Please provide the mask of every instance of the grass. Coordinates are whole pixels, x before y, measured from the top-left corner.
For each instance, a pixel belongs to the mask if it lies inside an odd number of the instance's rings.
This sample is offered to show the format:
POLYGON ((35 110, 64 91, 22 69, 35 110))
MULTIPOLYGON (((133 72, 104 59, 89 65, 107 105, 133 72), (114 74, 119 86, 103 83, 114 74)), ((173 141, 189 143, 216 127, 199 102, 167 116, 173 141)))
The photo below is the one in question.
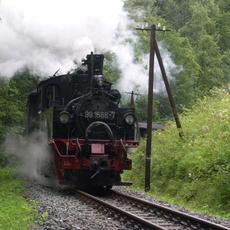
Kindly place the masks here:
POLYGON ((32 202, 28 202, 23 196, 23 182, 14 176, 15 169, 8 167, 0 168, 0 184, 1 182, 0 189, 0 230, 26 230, 31 228, 34 223, 33 219, 34 219, 35 210, 34 210, 32 202))
MULTIPOLYGON (((151 189, 150 194, 165 201, 184 206, 192 210, 223 217, 230 219, 230 137, 230 93, 223 90, 215 90, 210 97, 206 97, 196 103, 194 107, 180 116, 185 137, 182 141, 179 137, 173 121, 168 123, 165 131, 153 134, 151 172, 151 189)), ((134 183, 134 189, 143 188, 144 184, 145 150, 145 141, 143 140, 136 152, 132 155, 133 165, 133 170, 125 173, 124 180, 132 180, 134 183)))

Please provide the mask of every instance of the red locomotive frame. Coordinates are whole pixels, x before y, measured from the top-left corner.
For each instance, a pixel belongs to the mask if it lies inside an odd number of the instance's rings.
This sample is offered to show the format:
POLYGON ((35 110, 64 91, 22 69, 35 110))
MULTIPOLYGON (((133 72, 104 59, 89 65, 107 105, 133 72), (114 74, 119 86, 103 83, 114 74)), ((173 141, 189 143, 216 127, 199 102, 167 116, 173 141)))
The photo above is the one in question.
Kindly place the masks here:
MULTIPOLYGON (((127 140, 96 140, 74 139, 50 139, 49 144, 53 151, 56 170, 59 183, 65 185, 70 184, 69 181, 64 178, 64 170, 91 170, 95 159, 100 159, 113 153, 113 158, 107 160, 106 170, 110 170, 120 175, 124 170, 130 170, 132 167, 132 161, 127 158, 127 149, 132 148, 138 147, 139 141, 127 140), (81 154, 82 147, 86 145, 90 146, 91 152, 90 157, 82 157, 81 154), (67 150, 67 152, 63 152, 63 150, 67 150)), ((120 182, 115 185, 127 185, 130 183, 120 182)))

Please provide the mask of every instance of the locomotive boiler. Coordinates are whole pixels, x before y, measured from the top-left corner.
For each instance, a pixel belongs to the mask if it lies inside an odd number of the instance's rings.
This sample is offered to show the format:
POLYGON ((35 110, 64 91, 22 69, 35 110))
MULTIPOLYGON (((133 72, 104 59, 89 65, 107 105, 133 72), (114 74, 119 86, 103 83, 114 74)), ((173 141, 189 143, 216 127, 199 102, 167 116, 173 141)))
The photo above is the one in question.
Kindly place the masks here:
POLYGON ((51 77, 40 82, 36 90, 31 93, 28 98, 28 132, 31 133, 37 130, 41 130, 46 132, 48 136, 48 143, 50 147, 49 165, 44 169, 48 175, 57 177, 60 184, 71 184, 81 188, 94 187, 111 187, 114 185, 126 185, 126 183, 121 181, 121 173, 125 170, 131 170, 131 162, 127 154, 129 149, 137 147, 139 143, 137 121, 134 108, 124 108, 120 106, 121 95, 119 91, 112 88, 112 84, 104 79, 103 72, 103 65, 104 55, 90 53, 78 68, 72 72, 64 75, 56 76, 51 77))

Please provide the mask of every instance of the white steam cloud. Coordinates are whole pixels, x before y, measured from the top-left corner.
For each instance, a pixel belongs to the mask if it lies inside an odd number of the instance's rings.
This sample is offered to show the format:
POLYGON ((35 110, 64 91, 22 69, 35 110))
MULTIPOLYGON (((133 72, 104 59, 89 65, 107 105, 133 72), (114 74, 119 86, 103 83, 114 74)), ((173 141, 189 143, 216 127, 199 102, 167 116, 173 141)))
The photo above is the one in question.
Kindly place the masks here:
POLYGON ((19 167, 18 171, 20 175, 27 178, 43 184, 47 184, 51 182, 51 178, 47 179, 42 171, 45 169, 49 168, 49 164, 52 154, 47 143, 47 135, 41 131, 37 131, 29 136, 24 137, 19 135, 8 134, 3 145, 4 149, 9 155, 14 157, 14 161, 16 160, 19 167))
MULTIPOLYGON (((28 67, 32 71, 40 75, 52 75, 56 70, 60 68, 62 73, 69 71, 73 65, 73 60, 79 61, 83 58, 91 51, 98 53, 102 53, 106 51, 112 51, 116 53, 121 71, 123 76, 119 85, 119 90, 133 90, 138 84, 141 91, 146 91, 147 87, 147 79, 148 73, 144 67, 148 62, 145 57, 142 65, 133 62, 134 58, 132 47, 123 41, 128 39, 135 40, 137 39, 129 29, 131 24, 126 12, 123 9, 123 0, 117 0, 110 1, 106 0, 66 0, 19 0, 0 0, 0 75, 10 77, 18 70, 24 67, 28 67)), ((174 66, 169 56, 166 55, 166 59, 170 59, 169 66, 174 66)))
POLYGON ((96 1, 92 0, 70 0, 66 1, 62 0, 57 1, 55 0, 2 0, 0 3, 0 15, 1 19, 0 28, 0 71, 2 75, 11 76, 18 69, 27 66, 40 74, 51 74, 61 67, 63 71, 67 71, 73 66, 73 60, 81 60, 85 55, 91 51, 102 52, 111 48, 118 40, 116 37, 117 33, 126 34, 127 17, 122 8, 123 5, 121 0, 110 1, 106 0, 100 0, 96 1))
MULTIPOLYGON (((120 65, 122 68, 122 72, 124 77, 121 78, 119 84, 119 89, 122 89, 124 91, 131 91, 134 89, 138 91, 143 93, 147 93, 148 88, 149 64, 149 54, 144 56, 141 63, 137 64, 133 62, 132 50, 128 50, 130 51, 125 53, 127 54, 119 57, 120 65)), ((175 64, 174 63, 171 58, 171 55, 163 43, 160 42, 159 45, 160 52, 163 59, 164 65, 166 72, 167 76, 171 81, 173 78, 173 74, 179 73, 184 68, 175 64)), ((162 78, 162 74, 156 57, 155 55, 154 64, 154 90, 156 93, 165 91, 165 87, 162 78)), ((122 53, 128 48, 125 47, 122 53)), ((119 48, 122 50, 122 47, 119 48)))

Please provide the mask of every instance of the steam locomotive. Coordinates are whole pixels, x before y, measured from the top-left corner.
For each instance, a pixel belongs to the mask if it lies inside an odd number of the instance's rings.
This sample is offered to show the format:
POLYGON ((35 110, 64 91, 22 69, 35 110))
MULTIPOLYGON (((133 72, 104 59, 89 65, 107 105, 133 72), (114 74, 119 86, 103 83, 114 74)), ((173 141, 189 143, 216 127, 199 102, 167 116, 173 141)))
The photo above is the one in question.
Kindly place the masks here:
POLYGON ((81 65, 72 72, 64 75, 54 76, 40 82, 36 90, 30 93, 28 97, 28 123, 27 127, 29 134, 38 130, 47 132, 50 149, 50 155, 48 165, 44 170, 51 176, 57 177, 60 184, 70 185, 74 185, 80 188, 97 187, 111 187, 114 185, 126 185, 129 183, 121 182, 121 173, 125 170, 130 170, 132 162, 127 155, 129 149, 137 147, 139 143, 137 121, 133 108, 122 108, 120 105, 121 93, 117 90, 112 88, 112 84, 104 79, 103 74, 103 64, 104 56, 100 54, 95 54, 91 53, 83 60, 81 65))

